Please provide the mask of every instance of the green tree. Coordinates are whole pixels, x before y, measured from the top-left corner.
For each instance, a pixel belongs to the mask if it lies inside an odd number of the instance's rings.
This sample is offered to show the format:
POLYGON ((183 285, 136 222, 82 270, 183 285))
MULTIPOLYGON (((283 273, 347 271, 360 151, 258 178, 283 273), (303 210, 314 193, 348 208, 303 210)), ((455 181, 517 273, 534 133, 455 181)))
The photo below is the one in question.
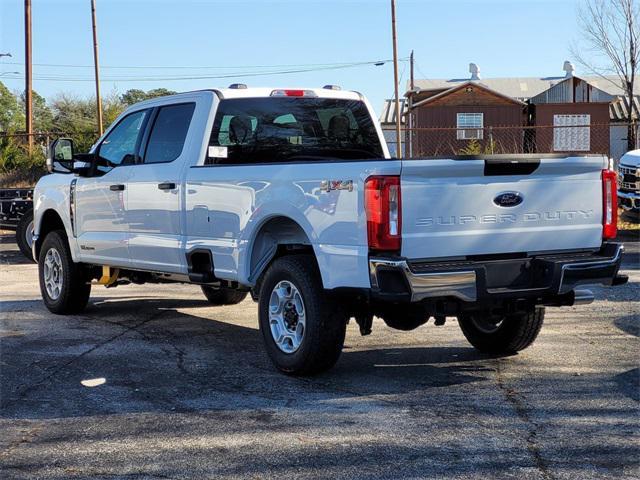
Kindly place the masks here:
POLYGON ((165 89, 167 88, 155 88, 157 89, 153 89, 146 92, 147 99, 149 99, 162 96, 173 95, 177 93, 176 91, 165 89))
POLYGON ((9 132, 9 133, 24 129, 24 117, 17 97, 0 81, 0 132, 9 132))
MULTIPOLYGON (((98 137, 96 106, 95 98, 80 98, 61 93, 52 102, 54 130, 69 136, 74 139, 78 152, 83 152, 88 150, 98 137)), ((126 107, 118 94, 114 92, 102 98, 104 128, 108 127, 126 107)))
MULTIPOLYGON (((50 132, 53 127, 53 114, 45 99, 34 90, 32 93, 32 102, 33 116, 34 132, 50 132)), ((26 96, 24 92, 20 95, 20 104, 23 115, 26 115, 26 96)))
POLYGON ((97 137, 96 110, 96 105, 94 100, 90 99, 83 99, 62 93, 53 99, 52 104, 52 108, 54 119, 54 129, 58 132, 62 133, 74 139, 78 153, 85 151, 90 147, 97 137))
POLYGON ((137 103, 146 99, 146 94, 143 90, 137 89, 129 89, 119 97, 123 103, 128 106, 137 103))
POLYGON ((163 88, 156 88, 146 92, 140 89, 132 89, 128 90, 123 94, 120 97, 121 102, 128 106, 132 105, 141 101, 162 96, 171 95, 177 93, 177 92, 163 88))
POLYGON ((104 127, 106 128, 113 123, 118 116, 126 109, 127 105, 122 101, 121 96, 115 91, 108 95, 103 98, 103 117, 104 127))

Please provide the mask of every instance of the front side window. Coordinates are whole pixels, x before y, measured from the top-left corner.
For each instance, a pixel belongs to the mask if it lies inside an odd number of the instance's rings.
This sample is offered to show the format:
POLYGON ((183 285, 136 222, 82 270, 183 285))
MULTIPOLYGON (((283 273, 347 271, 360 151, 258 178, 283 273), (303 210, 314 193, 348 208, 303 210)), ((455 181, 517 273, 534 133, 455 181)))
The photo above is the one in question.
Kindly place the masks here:
POLYGON ((195 103, 186 103, 160 107, 153 123, 145 154, 144 163, 163 163, 170 162, 179 157, 182 152, 195 107, 195 103))
POLYGON ((370 114, 363 102, 343 99, 267 97, 263 98, 245 98, 221 100, 210 138, 210 153, 206 163, 244 164, 335 159, 357 159, 380 158, 383 154, 379 138, 370 114))
POLYGON ((148 114, 148 110, 142 110, 128 115, 119 122, 117 126, 113 128, 101 143, 98 151, 97 168, 100 172, 105 173, 119 165, 134 164, 136 159, 136 153, 138 142, 145 119, 148 114))
POLYGON ((457 140, 478 139, 483 139, 483 113, 457 113, 457 140))

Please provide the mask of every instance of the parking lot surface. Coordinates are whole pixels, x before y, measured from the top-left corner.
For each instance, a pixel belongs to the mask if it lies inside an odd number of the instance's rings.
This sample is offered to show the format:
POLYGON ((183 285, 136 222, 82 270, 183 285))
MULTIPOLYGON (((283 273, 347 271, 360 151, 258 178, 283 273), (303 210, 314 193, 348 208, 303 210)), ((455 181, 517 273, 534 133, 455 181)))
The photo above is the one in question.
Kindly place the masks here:
POLYGON ((198 287, 185 285, 145 285, 114 288, 94 287, 89 308, 80 316, 54 316, 41 304, 36 265, 25 261, 5 234, 0 250, 0 478, 83 478, 487 478, 539 479, 640 478, 640 297, 637 241, 629 244, 623 268, 631 282, 615 289, 595 287, 596 301, 593 305, 547 310, 547 320, 535 345, 515 356, 498 358, 480 354, 467 343, 453 317, 442 328, 429 324, 412 332, 393 331, 376 318, 372 336, 360 337, 356 324, 349 324, 345 350, 336 368, 313 378, 290 378, 275 371, 263 350, 257 324, 257 306, 250 300, 231 307, 210 307, 198 287))

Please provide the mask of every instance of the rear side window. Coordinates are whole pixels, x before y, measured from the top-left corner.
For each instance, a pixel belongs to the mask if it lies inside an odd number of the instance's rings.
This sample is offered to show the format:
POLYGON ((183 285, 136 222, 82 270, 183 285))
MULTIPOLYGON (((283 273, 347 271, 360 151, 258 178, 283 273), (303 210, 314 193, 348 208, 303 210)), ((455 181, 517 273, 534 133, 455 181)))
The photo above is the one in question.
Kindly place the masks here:
POLYGON ((159 109, 154 121, 148 142, 145 154, 144 163, 163 163, 170 162, 179 157, 183 149, 186 137, 195 107, 195 103, 187 103, 183 104, 164 106, 159 109))
POLYGON ((284 162, 379 158, 384 155, 374 123, 364 103, 356 100, 317 98, 298 98, 268 97, 264 98, 249 98, 227 99, 220 102, 212 130, 209 146, 218 148, 209 149, 212 153, 206 160, 206 164, 243 164, 284 162))

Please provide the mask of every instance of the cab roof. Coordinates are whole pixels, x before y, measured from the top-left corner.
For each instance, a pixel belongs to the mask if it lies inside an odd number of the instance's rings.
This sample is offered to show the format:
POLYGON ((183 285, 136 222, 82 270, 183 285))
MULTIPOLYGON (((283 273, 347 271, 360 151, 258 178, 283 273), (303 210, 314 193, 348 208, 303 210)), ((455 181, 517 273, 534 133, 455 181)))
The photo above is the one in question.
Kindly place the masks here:
POLYGON ((351 100, 361 100, 362 96, 357 92, 345 90, 337 90, 326 88, 285 87, 249 87, 245 88, 233 88, 213 89, 217 92, 224 98, 245 98, 270 97, 274 91, 304 91, 313 92, 318 98, 331 98, 351 100))

